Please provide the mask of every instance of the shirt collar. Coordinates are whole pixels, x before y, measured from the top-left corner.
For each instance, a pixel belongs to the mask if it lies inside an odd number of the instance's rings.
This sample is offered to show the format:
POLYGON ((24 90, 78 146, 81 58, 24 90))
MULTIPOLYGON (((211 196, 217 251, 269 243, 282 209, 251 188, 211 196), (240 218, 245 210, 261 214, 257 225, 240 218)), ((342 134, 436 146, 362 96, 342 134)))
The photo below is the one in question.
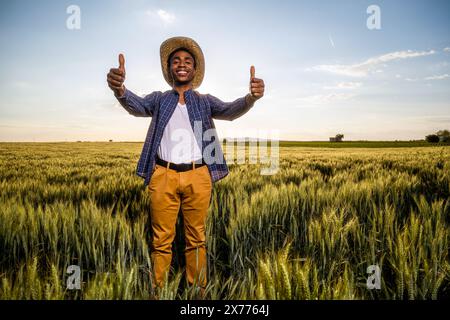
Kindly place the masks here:
MULTIPOLYGON (((187 98, 188 98, 193 94, 194 90, 192 88, 190 89, 185 91, 184 93, 184 97, 187 98)), ((178 92, 174 89, 172 89, 172 93, 176 95, 177 96, 178 96, 178 92)))

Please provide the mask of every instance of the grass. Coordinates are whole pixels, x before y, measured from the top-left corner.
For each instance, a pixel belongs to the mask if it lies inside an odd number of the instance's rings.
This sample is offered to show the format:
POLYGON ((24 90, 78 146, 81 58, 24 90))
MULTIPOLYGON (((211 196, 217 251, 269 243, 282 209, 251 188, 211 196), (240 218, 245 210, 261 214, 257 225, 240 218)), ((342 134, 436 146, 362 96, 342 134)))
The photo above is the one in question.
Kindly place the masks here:
POLYGON ((340 142, 318 141, 280 141, 279 144, 282 147, 310 147, 333 148, 394 148, 417 147, 423 147, 450 146, 450 142, 446 142, 430 143, 423 140, 399 141, 368 141, 362 140, 360 141, 344 141, 340 142))
MULTIPOLYGON (((229 163, 231 174, 215 185, 207 222, 207 236, 209 282, 205 299, 450 299, 450 264, 449 260, 450 236, 450 148, 441 144, 425 147, 418 142, 400 146, 392 142, 371 142, 362 147, 359 142, 282 144, 280 150, 280 170, 273 176, 260 175, 261 164, 242 165, 229 163), (367 290, 367 267, 374 264, 381 268, 381 290, 367 290)), ((0 143, 0 160, 0 299, 193 299, 198 293, 195 287, 186 287, 183 276, 183 235, 180 231, 174 244, 173 272, 166 287, 158 292, 152 291, 151 280, 149 209, 148 191, 143 188, 143 180, 134 174, 142 144, 138 143, 85 143, 0 143), (66 283, 69 276, 66 272, 68 265, 79 265, 82 271, 82 290, 68 290, 66 283)))

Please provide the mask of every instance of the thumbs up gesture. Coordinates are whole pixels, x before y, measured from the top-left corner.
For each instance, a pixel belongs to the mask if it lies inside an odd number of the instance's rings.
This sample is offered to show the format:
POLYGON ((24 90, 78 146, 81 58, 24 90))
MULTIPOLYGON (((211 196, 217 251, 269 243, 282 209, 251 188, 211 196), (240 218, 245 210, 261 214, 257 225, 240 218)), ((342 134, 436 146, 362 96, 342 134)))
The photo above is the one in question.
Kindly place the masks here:
POLYGON ((107 81, 108 85, 113 91, 115 95, 119 97, 122 96, 125 92, 125 88, 123 84, 125 80, 125 59, 123 54, 119 54, 119 68, 111 68, 108 74, 107 75, 107 81))
POLYGON ((256 100, 261 98, 264 94, 264 90, 265 86, 263 80, 255 77, 255 67, 251 65, 250 72, 250 93, 252 97, 256 100))

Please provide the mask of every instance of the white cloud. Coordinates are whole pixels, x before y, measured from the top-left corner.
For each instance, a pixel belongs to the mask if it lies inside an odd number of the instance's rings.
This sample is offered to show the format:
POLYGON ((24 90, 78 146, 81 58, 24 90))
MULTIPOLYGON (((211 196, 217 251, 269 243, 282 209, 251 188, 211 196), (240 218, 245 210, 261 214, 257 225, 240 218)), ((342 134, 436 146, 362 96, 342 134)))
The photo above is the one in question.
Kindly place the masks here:
POLYGON ((442 50, 445 52, 450 52, 450 47, 447 47, 442 50))
POLYGON ((330 34, 329 36, 329 40, 332 47, 335 48, 335 45, 333 40, 330 34))
POLYGON ((158 16, 160 17, 162 21, 168 24, 169 24, 175 21, 175 15, 165 11, 161 9, 157 11, 158 16))
POLYGON ((331 65, 321 65, 315 66, 311 68, 312 70, 323 71, 337 74, 342 75, 354 77, 364 77, 368 76, 371 71, 375 69, 375 72, 380 69, 375 68, 377 67, 391 61, 418 57, 431 55, 435 53, 435 50, 425 51, 417 51, 407 50, 405 51, 399 51, 386 54, 368 59, 362 63, 346 65, 337 64, 331 65))
POLYGON ((348 90, 360 88, 362 84, 361 82, 341 82, 334 86, 325 86, 324 89, 348 89, 348 90))
POLYGON ((349 100, 355 96, 354 94, 344 93, 331 93, 329 94, 321 94, 302 97, 296 99, 297 101, 310 104, 324 104, 331 103, 337 101, 349 100))
POLYGON ((442 75, 437 75, 426 77, 425 76, 424 80, 442 80, 450 77, 450 75, 448 74, 444 74, 442 75))
POLYGON ((12 83, 13 87, 15 87, 21 89, 27 89, 32 87, 31 83, 26 81, 18 80, 17 81, 13 81, 12 83))
POLYGON ((160 19, 163 23, 164 25, 168 25, 173 23, 176 19, 176 16, 172 13, 166 11, 162 9, 159 9, 155 11, 151 10, 147 10, 146 13, 149 16, 153 19, 158 18, 156 19, 160 19))
POLYGON ((425 123, 439 123, 450 124, 450 116, 446 115, 423 115, 421 116, 413 116, 407 117, 404 119, 409 119, 413 121, 425 123))
POLYGON ((408 77, 404 78, 404 80, 410 82, 414 82, 422 80, 443 80, 449 78, 450 76, 449 74, 445 74, 441 75, 435 75, 422 78, 410 78, 408 77))

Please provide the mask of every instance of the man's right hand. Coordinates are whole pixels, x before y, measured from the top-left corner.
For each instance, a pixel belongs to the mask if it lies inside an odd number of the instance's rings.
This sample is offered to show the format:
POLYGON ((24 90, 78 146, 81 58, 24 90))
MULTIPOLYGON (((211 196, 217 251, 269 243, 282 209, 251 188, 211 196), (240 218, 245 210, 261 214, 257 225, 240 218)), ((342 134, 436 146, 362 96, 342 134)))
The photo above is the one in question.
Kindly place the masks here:
POLYGON ((119 97, 123 96, 125 92, 125 87, 123 84, 125 80, 125 60, 123 54, 119 54, 119 68, 111 68, 107 76, 107 79, 108 85, 113 91, 116 96, 119 97))

